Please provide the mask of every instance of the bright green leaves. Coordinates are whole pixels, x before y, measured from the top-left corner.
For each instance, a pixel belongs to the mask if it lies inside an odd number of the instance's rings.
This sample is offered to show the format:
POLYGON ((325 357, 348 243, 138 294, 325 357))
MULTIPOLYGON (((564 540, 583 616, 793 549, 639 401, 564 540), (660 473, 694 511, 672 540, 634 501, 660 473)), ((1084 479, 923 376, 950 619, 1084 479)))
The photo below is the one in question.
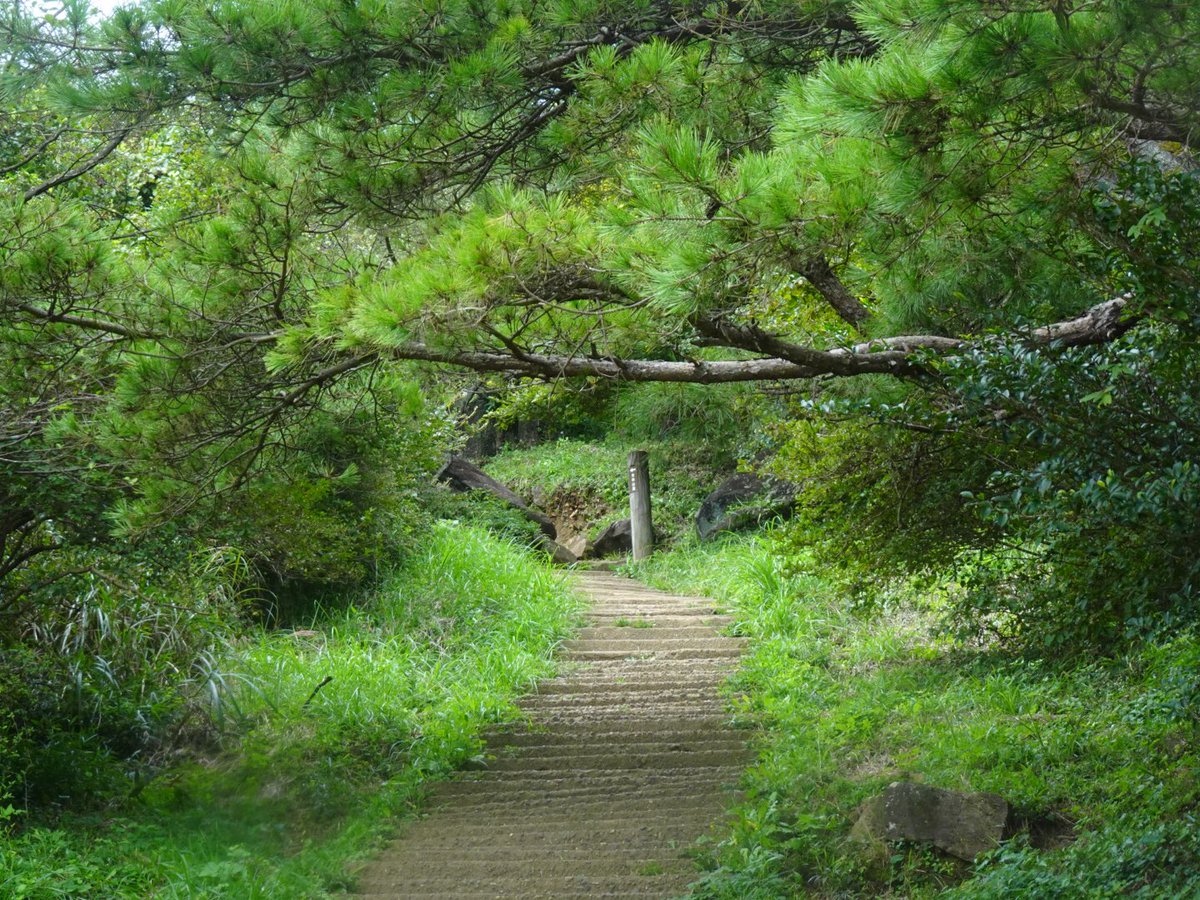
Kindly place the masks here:
POLYGON ((1003 13, 963 0, 915 0, 903 3, 860 2, 855 17, 881 44, 867 59, 827 61, 784 91, 774 136, 785 164, 805 173, 808 220, 822 223, 808 240, 853 247, 868 271, 876 270, 874 289, 886 329, 972 330, 1011 321, 1014 314, 1050 319, 1081 307, 1087 278, 1075 261, 1093 251, 1078 228, 1081 171, 1110 152, 1106 125, 1098 118, 1079 115, 1088 102, 1078 89, 1082 73, 1106 53, 1121 54, 1111 41, 1112 8, 1105 6, 1072 14, 1072 27, 1065 33, 1051 13, 1003 13))

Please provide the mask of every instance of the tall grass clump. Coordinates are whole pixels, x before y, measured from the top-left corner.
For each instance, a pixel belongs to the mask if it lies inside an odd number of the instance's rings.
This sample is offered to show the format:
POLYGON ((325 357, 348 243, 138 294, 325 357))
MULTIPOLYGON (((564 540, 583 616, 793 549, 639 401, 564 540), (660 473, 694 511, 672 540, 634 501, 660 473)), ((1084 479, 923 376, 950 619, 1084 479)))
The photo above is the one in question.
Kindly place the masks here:
POLYGON ((479 727, 514 715, 513 699, 551 671, 551 653, 569 626, 575 603, 561 574, 539 564, 519 548, 474 528, 441 522, 415 557, 356 605, 314 619, 310 627, 284 634, 264 632, 244 651, 241 667, 247 677, 233 690, 246 730, 239 742, 245 757, 241 770, 263 779, 274 792, 299 792, 320 818, 338 812, 345 793, 321 774, 330 767, 345 767, 353 777, 399 776, 409 781, 442 774, 479 751, 479 727))
POLYGON ((99 807, 121 796, 183 747, 206 744, 213 736, 210 714, 220 709, 223 664, 238 624, 249 608, 244 590, 251 577, 244 556, 224 547, 178 556, 169 568, 144 561, 125 565, 119 576, 103 572, 97 562, 98 553, 81 559, 79 569, 62 578, 44 577, 50 587, 36 598, 17 605, 0 622, 0 804, 7 800, 23 811, 99 807))
POLYGON ((553 672, 553 650, 572 628, 579 607, 564 578, 518 546, 479 529, 446 522, 433 527, 418 550, 369 592, 327 603, 300 627, 258 632, 242 637, 213 667, 221 673, 211 698, 217 745, 189 761, 163 765, 133 803, 104 810, 101 816, 22 824, 0 840, 0 897, 59 897, 267 898, 316 897, 351 883, 346 863, 372 849, 391 823, 419 805, 422 785, 451 771, 481 752, 484 728, 516 717, 515 700, 539 678, 553 672))

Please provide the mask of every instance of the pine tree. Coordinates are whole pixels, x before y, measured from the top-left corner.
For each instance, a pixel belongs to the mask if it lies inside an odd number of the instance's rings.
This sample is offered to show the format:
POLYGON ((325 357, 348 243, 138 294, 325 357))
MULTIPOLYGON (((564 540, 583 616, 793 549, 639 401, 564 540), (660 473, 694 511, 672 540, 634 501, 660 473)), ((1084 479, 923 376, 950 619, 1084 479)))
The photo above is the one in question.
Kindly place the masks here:
POLYGON ((5 398, 13 445, 74 434, 137 483, 127 518, 193 504, 195 493, 237 491, 295 459, 298 434, 398 361, 441 364, 520 377, 709 382, 866 376, 935 385, 943 367, 1001 344, 1049 358, 1161 327, 1184 347, 1194 340, 1195 269, 1176 264, 1163 276, 1165 201, 1119 232, 1103 203, 1140 209, 1144 195, 1117 187, 1140 160, 1168 173, 1190 169, 1199 111, 1196 8, 1166 0, 1000 3, 977 0, 832 0, 652 3, 636 0, 542 3, 403 0, 204 4, 195 0, 160 0, 122 9, 101 24, 75 3, 55 22, 11 10, 1 86, 7 113, 0 138, 0 174, 5 188, 0 291, 9 361, 5 398), (61 407, 71 390, 88 397, 87 410, 61 407), (39 382, 47 369, 70 377, 39 382))

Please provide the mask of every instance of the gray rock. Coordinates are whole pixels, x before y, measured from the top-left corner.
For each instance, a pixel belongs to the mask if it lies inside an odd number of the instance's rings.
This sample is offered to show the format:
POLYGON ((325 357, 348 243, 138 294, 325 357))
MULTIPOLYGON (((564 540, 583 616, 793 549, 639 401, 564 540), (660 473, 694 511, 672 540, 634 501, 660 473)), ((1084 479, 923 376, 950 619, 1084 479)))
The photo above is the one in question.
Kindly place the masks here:
POLYGON ((632 548, 632 531, 630 519, 626 518, 612 523, 593 542, 592 551, 589 558, 596 558, 621 553, 630 553, 632 548))
POLYGON ((477 384, 462 393, 453 405, 460 429, 468 435, 460 454, 469 459, 478 461, 493 456, 505 446, 515 444, 529 447, 539 442, 543 429, 541 420, 521 420, 500 428, 487 417, 497 406, 495 393, 483 384, 477 384))
POLYGON ((480 490, 487 492, 521 512, 529 520, 535 522, 545 537, 552 539, 557 536, 556 527, 547 515, 527 504, 516 494, 506 486, 492 478, 476 465, 460 457, 452 456, 437 474, 437 480, 446 484, 452 489, 461 492, 480 490))
POLYGON ((540 546, 543 551, 549 554, 553 562, 560 565, 574 565, 578 560, 578 556, 568 548, 547 537, 543 537, 540 542, 540 546))
POLYGON ((701 540, 707 541, 720 533, 754 526, 772 517, 789 511, 794 504, 795 488, 779 480, 748 473, 738 473, 725 481, 704 500, 696 516, 696 529, 701 540), (752 505, 745 505, 756 500, 760 501, 752 505))
POLYGON ((930 843, 949 854, 965 861, 972 861, 981 853, 995 848, 1004 836, 1009 813, 1008 803, 1001 797, 990 793, 963 793, 910 782, 895 782, 879 795, 866 802, 850 836, 867 845, 899 840, 930 843))
POLYGON ((580 559, 587 558, 591 551, 593 546, 591 541, 583 534, 578 534, 563 541, 562 545, 580 559))

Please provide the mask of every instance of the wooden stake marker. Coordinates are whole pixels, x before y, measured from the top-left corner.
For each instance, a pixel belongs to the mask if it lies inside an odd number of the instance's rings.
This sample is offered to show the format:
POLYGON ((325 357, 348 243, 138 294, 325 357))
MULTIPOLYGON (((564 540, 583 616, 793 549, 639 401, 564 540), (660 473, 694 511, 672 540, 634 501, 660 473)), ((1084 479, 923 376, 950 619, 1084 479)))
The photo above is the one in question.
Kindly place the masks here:
POLYGON ((648 455, 643 449, 630 452, 628 459, 631 533, 632 543, 632 559, 636 561, 650 557, 653 550, 653 534, 648 455))

